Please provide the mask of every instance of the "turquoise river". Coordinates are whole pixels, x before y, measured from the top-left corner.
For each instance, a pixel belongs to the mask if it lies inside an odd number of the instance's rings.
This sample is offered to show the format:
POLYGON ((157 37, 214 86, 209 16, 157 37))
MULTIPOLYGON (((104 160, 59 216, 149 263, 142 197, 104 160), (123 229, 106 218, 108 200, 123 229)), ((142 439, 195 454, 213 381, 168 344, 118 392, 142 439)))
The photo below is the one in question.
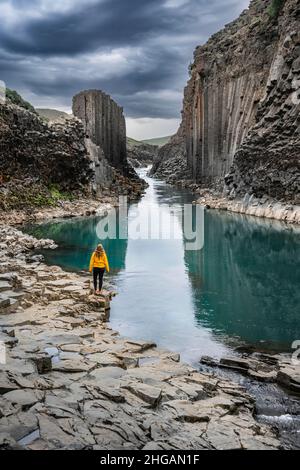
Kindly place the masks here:
MULTIPOLYGON (((152 223, 158 225, 158 213, 163 227, 172 224, 174 239, 139 239, 131 235, 128 239, 111 239, 101 240, 107 252, 112 272, 106 277, 118 293, 112 302, 111 325, 123 335, 133 338, 153 340, 160 346, 179 352, 184 360, 195 364, 202 355, 221 356, 239 345, 253 346, 262 349, 277 351, 291 351, 292 342, 300 339, 300 267, 300 236, 296 229, 275 221, 212 210, 204 211, 204 244, 201 250, 187 250, 184 243, 181 213, 184 205, 193 202, 193 197, 189 192, 168 186, 165 182, 147 177, 145 168, 139 172, 150 184, 141 201, 128 207, 129 234, 137 224, 137 213, 144 223, 149 214, 156 214, 152 223)), ((56 250, 43 252, 47 263, 61 266, 65 269, 75 271, 87 270, 90 256, 98 241, 97 228, 101 217, 90 217, 58 220, 26 228, 34 236, 54 239, 59 246, 56 250)))

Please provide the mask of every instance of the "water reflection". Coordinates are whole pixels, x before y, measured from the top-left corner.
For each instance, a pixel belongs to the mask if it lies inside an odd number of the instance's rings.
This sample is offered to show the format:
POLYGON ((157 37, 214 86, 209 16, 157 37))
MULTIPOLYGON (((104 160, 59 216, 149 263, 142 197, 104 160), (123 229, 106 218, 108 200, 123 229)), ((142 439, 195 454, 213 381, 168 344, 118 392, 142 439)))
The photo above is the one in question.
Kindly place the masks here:
POLYGON ((293 231, 284 229, 282 225, 245 216, 208 211, 205 220, 205 246, 203 251, 196 254, 185 252, 185 259, 193 289, 193 298, 197 320, 200 325, 208 326, 229 336, 237 336, 248 342, 267 342, 271 348, 289 349, 292 342, 300 337, 300 320, 299 316, 300 294, 300 276, 299 263, 300 241, 299 235, 293 231))
MULTIPOLYGON (((97 234, 97 226, 102 217, 90 217, 86 218, 76 218, 64 220, 55 220, 48 223, 24 228, 27 232, 39 238, 51 238, 58 244, 58 248, 54 251, 46 250, 43 253, 48 263, 62 266, 66 269, 75 271, 88 269, 91 254, 99 242, 97 234)), ((117 274, 120 270, 125 269, 125 262, 127 247, 127 240, 109 239, 101 240, 105 249, 109 255, 110 266, 112 274, 117 274)), ((113 217, 110 213, 108 217, 113 217)))
MULTIPOLYGON (((135 213, 137 209, 145 218, 149 208, 158 212, 163 204, 170 204, 174 210, 172 216, 176 234, 181 236, 173 240, 107 240, 103 242, 109 256, 112 269, 111 278, 119 293, 112 303, 111 321, 113 326, 126 336, 154 340, 161 346, 181 352, 184 359, 195 363, 201 355, 206 354, 218 357, 227 353, 233 344, 248 343, 261 343, 273 349, 289 349, 292 342, 300 337, 299 303, 300 297, 299 291, 300 279, 299 267, 300 239, 298 234, 279 223, 238 215, 208 211, 205 215, 205 245, 202 251, 184 251, 181 213, 183 204, 191 202, 193 198, 190 193, 173 188, 160 181, 148 178, 149 187, 141 202, 129 208, 129 226, 135 223, 135 213)), ((47 261, 71 269, 87 269, 90 253, 98 242, 96 228, 99 217, 56 222, 32 228, 31 232, 35 235, 54 239, 60 246, 58 250, 46 253, 47 261)))

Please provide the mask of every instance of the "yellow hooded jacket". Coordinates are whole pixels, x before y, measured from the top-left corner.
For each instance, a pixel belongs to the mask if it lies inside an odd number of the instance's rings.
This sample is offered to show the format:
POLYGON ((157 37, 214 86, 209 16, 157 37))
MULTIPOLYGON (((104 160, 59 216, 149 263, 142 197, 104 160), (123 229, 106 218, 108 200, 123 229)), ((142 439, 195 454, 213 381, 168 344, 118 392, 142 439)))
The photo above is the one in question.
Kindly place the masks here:
POLYGON ((93 268, 105 268, 108 273, 110 269, 108 261, 105 251, 102 252, 104 253, 99 254, 96 252, 93 253, 91 257, 89 271, 92 272, 93 268))

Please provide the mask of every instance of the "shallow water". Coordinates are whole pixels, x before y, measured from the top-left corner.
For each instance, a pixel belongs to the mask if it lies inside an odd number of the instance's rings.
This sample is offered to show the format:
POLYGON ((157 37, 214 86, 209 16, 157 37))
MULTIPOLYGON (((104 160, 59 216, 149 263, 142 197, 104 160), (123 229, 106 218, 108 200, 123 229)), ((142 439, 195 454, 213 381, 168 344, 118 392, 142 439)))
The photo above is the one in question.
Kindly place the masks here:
MULTIPOLYGON (((109 276, 119 294, 112 302, 111 319, 112 326, 125 336, 153 340, 159 345, 181 353, 183 359, 195 364, 203 354, 219 357, 240 344, 254 345, 264 349, 291 351, 292 342, 300 338, 300 320, 299 316, 300 294, 300 272, 299 268, 300 242, 299 233, 281 223, 241 215, 215 211, 206 211, 204 219, 204 248, 198 251, 185 250, 181 216, 183 204, 192 202, 193 197, 189 192, 172 188, 161 181, 146 177, 146 169, 140 172, 147 180, 149 187, 141 201, 128 207, 129 232, 136 224, 135 216, 138 209, 144 219, 150 211, 162 214, 163 226, 172 221, 176 240, 103 240, 112 269, 109 276)), ((72 270, 87 269, 91 252, 99 241, 96 230, 100 217, 92 217, 51 222, 28 228, 29 232, 38 237, 52 238, 60 245, 56 251, 44 251, 47 262, 72 270)))

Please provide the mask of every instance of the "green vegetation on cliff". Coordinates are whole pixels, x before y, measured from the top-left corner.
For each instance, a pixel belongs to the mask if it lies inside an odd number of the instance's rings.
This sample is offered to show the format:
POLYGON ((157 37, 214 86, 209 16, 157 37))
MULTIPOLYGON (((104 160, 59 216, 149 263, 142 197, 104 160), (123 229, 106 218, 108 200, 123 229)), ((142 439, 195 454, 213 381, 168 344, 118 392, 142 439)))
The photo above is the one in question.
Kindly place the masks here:
POLYGON ((271 3, 269 9, 269 13, 271 17, 272 18, 276 18, 279 16, 280 12, 284 6, 285 0, 271 0, 271 3))
POLYGON ((35 109, 30 103, 26 101, 14 90, 12 90, 8 88, 6 88, 6 97, 11 103, 23 108, 35 114, 37 114, 35 109))
POLYGON ((73 194, 60 190, 55 186, 51 186, 48 188, 42 184, 37 182, 33 182, 28 179, 23 183, 21 180, 8 182, 5 186, 5 190, 0 191, 0 210, 10 210, 14 209, 21 210, 25 210, 34 207, 56 207, 60 202, 73 200, 75 196, 73 194), (23 196, 20 198, 20 193, 23 196))

